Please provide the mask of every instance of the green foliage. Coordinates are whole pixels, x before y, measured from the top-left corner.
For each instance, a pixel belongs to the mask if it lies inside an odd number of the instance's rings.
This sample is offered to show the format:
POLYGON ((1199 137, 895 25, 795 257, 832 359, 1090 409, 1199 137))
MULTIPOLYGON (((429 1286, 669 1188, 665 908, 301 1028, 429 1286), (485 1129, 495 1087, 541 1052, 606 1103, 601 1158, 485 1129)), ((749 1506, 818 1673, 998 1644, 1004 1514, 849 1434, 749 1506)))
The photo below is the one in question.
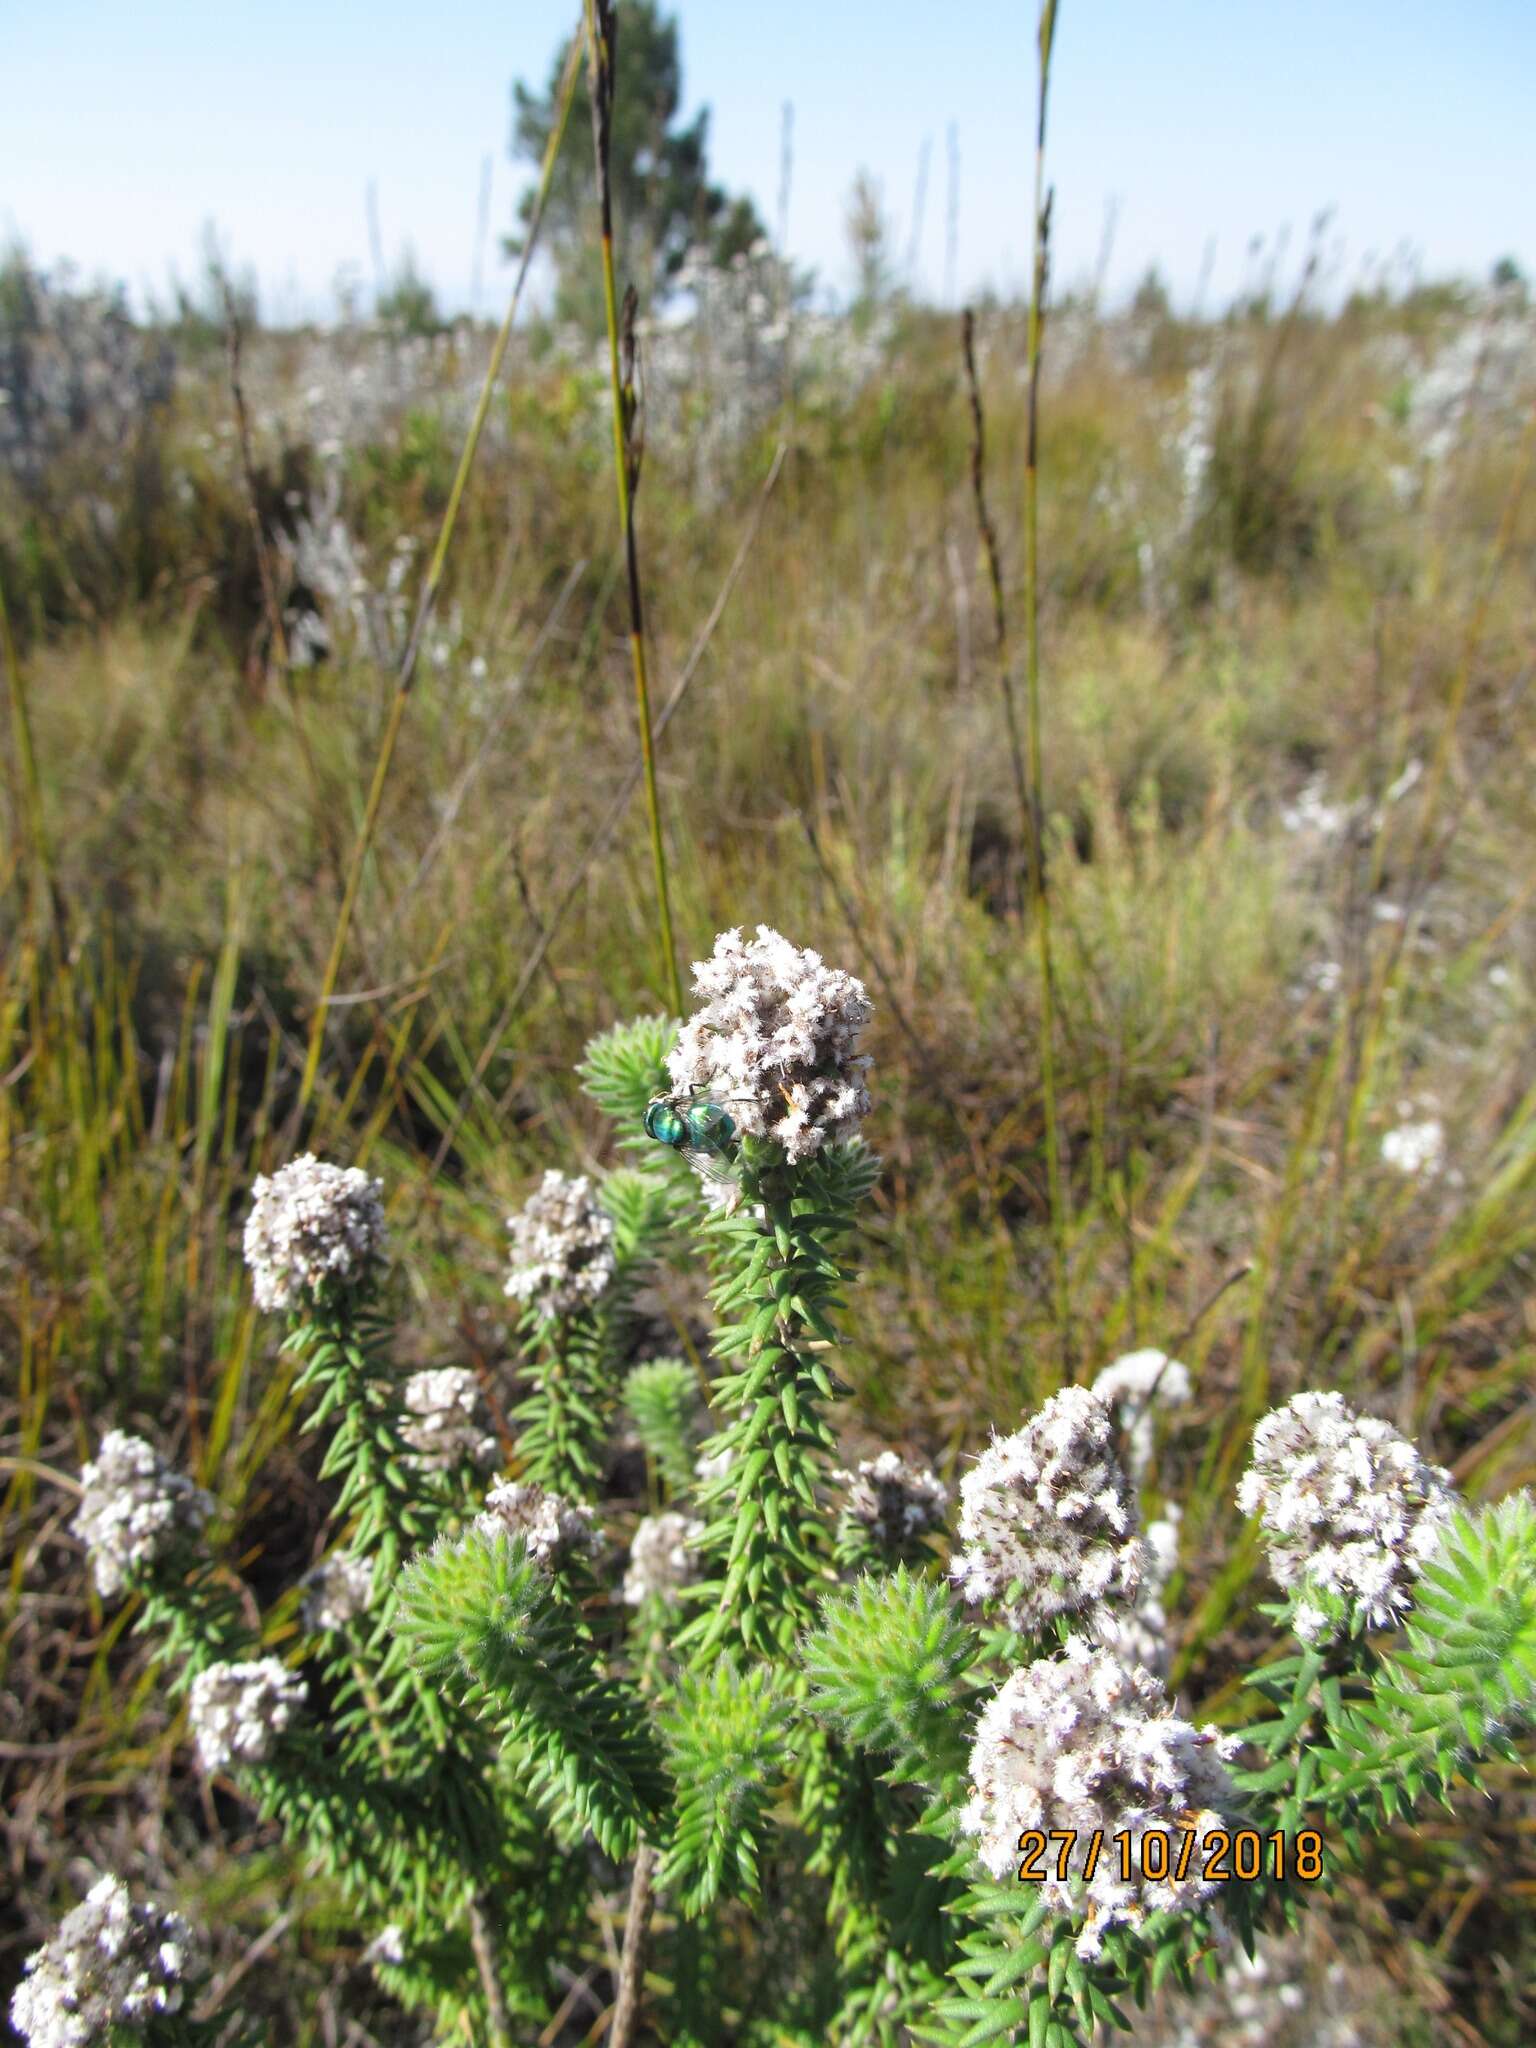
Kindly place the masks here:
POLYGON ((602 1675, 579 1615, 529 1557, 521 1540, 473 1530, 457 1542, 441 1542, 410 1565, 399 1583, 397 1618, 421 1670, 472 1712, 493 1722, 516 1748, 527 1792, 561 1830, 589 1829, 607 1855, 630 1854, 638 1835, 666 1809, 669 1790, 639 1697, 626 1683, 602 1675))
POLYGON ((674 1495, 687 1492, 694 1483, 694 1464, 703 1413, 697 1381, 692 1369, 681 1359, 655 1359, 633 1368, 624 1383, 623 1404, 654 1470, 674 1495))
POLYGON ((551 1317, 532 1304, 519 1321, 527 1392, 511 1413, 518 1427, 520 1464, 525 1475, 569 1498, 587 1500, 596 1494, 631 1334, 631 1302, 671 1223, 671 1197, 665 1184, 647 1173, 626 1168, 605 1176, 598 1199, 613 1223, 614 1273, 593 1306, 551 1317))
POLYGON ((660 1880, 676 1893, 683 1911, 696 1918, 722 1895, 749 1896, 758 1892, 766 1810, 789 1761, 792 1741, 792 1709, 786 1686, 770 1666, 760 1664, 742 1676, 729 1657, 720 1657, 706 1675, 685 1674, 666 1703, 661 1720, 677 1788, 677 1821, 660 1880))
POLYGON ((346 1306, 294 1325, 287 1344, 301 1362, 294 1390, 311 1401, 306 1429, 316 1433, 329 1422, 331 1432, 320 1470, 321 1478, 341 1478, 335 1513, 357 1549, 377 1557, 381 1576, 392 1577, 404 1554, 435 1534, 436 1520, 422 1500, 423 1484, 412 1472, 413 1455, 403 1439, 392 1371, 384 1354, 389 1333, 387 1324, 373 1310, 346 1306))
POLYGON ((1446 1797, 1455 1781, 1490 1755, 1517 1756, 1511 1738, 1536 1723, 1536 1500, 1525 1492, 1455 1518, 1418 1581, 1404 1647, 1392 1646, 1383 1656, 1366 1701, 1330 1717, 1336 1747, 1325 1752, 1326 1798, 1345 1813, 1357 1805, 1388 1820, 1407 1810, 1427 1791, 1446 1797))
POLYGON ((887 1578, 866 1575, 822 1601, 819 1627, 804 1642, 800 1656, 812 1688, 807 1705, 858 1747, 890 1754, 895 1777, 937 1787, 955 1784, 963 1771, 967 1746, 965 1720, 957 1706, 964 1693, 963 1678, 976 1656, 975 1632, 962 1620, 948 1588, 900 1567, 887 1578))
POLYGON ((375 316, 380 323, 404 336, 431 337, 442 331, 444 324, 431 285, 420 273, 413 253, 408 251, 395 274, 379 295, 375 307, 375 316))
POLYGON ((621 1023, 587 1041, 578 1072, 587 1095, 631 1138, 639 1131, 648 1102, 663 1091, 669 1086, 665 1060, 678 1032, 676 1020, 663 1016, 652 1016, 621 1023))
POLYGON ((775 1158, 777 1147, 748 1137, 740 1143, 742 1206, 736 1213, 716 1212, 700 1226, 712 1241, 718 1275, 711 1298, 723 1320, 712 1338, 714 1354, 727 1368, 712 1384, 712 1405, 734 1418, 710 1443, 711 1455, 730 1454, 730 1467, 700 1494, 709 1519, 702 1547, 714 1574, 696 1593, 701 1610, 678 1638, 697 1657, 738 1645, 748 1653, 791 1656, 796 1636, 812 1616, 815 1585, 829 1574, 830 1537, 817 1508, 817 1480, 837 1439, 819 1411, 840 1389, 825 1356, 840 1341, 829 1317, 839 1306, 845 1271, 831 1245, 851 1227, 853 1204, 868 1182, 855 1148, 825 1163, 818 1157, 791 1171, 775 1158))
MULTIPOLYGON (((614 109, 610 140, 617 271, 621 286, 632 279, 647 306, 677 272, 690 245, 705 247, 721 262, 765 232, 749 199, 729 196, 707 178, 708 109, 682 124, 682 72, 677 23, 652 0, 628 0, 616 13, 614 109)), ((542 238, 557 266, 557 317, 580 321, 595 333, 601 325, 601 306, 594 289, 591 114, 586 76, 579 82, 546 203, 542 238)), ((537 166, 544 155, 555 118, 565 57, 564 45, 553 57, 547 88, 541 93, 514 83, 513 157, 537 166)), ((522 202, 520 216, 526 226, 532 211, 531 195, 522 202)))

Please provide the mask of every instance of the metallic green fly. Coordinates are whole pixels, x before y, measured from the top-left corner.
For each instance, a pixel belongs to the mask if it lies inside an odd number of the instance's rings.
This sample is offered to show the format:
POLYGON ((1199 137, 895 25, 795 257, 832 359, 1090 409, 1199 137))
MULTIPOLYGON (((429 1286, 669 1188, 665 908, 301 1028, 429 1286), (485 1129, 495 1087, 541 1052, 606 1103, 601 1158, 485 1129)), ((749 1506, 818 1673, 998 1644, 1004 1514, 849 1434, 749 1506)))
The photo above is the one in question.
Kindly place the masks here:
POLYGON ((729 1112, 718 1103, 679 1092, 652 1098, 644 1114, 644 1128, 648 1136, 683 1155, 708 1179, 735 1184, 741 1178, 736 1145, 737 1127, 729 1112))

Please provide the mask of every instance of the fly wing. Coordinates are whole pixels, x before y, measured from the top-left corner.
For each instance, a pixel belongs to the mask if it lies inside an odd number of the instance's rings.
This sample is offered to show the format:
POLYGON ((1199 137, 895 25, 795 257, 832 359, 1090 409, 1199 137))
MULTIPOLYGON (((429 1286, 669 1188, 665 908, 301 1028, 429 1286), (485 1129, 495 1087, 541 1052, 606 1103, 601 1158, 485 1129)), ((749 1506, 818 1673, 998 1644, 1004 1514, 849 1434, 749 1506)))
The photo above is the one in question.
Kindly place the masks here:
POLYGON ((685 1151, 690 1163, 703 1177, 718 1183, 736 1183, 740 1177, 739 1165, 716 1150, 689 1146, 685 1151))

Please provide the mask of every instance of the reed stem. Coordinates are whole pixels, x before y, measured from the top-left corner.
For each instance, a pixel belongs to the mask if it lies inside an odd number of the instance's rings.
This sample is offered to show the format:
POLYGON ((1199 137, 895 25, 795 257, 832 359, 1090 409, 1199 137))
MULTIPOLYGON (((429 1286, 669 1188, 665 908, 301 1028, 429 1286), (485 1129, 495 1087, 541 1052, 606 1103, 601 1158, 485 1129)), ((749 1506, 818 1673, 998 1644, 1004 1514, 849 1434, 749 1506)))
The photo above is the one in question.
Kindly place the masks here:
POLYGON ((1030 864, 1042 1013, 1042 1087, 1056 1306, 1064 1364, 1070 1377, 1073 1355, 1068 1259, 1069 1195, 1063 1168, 1056 1088, 1054 1036, 1056 1006, 1050 908, 1045 869, 1043 776, 1041 736, 1038 555, 1038 432, 1044 296, 1048 275, 1051 196, 1045 187, 1044 164, 1049 75, 1057 14, 1057 0, 1044 0, 1039 19, 1039 69, 1035 161, 1032 283, 1027 332, 1028 401, 1024 517, 1024 596, 1026 639, 1026 718, 1030 811, 1030 864))
POLYGON ((681 1016, 684 1008, 671 915, 667 866, 659 810, 634 515, 634 498, 639 479, 640 447, 632 431, 635 407, 633 380, 633 288, 625 295, 624 338, 631 374, 621 374, 619 309, 616 292, 612 234, 611 120, 615 82, 616 17, 612 0, 584 0, 595 158, 601 216, 601 259, 609 357, 617 497, 625 550, 630 619, 630 638, 651 849, 655 876, 664 973, 672 1014, 681 1016))
POLYGON ((30 890, 32 931, 35 944, 42 922, 42 904, 46 900, 51 914, 55 939, 61 959, 68 955, 68 924, 66 908, 53 863, 47 832, 24 682, 3 593, 0 588, 0 648, 5 668, 15 747, 21 779, 20 804, 31 862, 30 890))

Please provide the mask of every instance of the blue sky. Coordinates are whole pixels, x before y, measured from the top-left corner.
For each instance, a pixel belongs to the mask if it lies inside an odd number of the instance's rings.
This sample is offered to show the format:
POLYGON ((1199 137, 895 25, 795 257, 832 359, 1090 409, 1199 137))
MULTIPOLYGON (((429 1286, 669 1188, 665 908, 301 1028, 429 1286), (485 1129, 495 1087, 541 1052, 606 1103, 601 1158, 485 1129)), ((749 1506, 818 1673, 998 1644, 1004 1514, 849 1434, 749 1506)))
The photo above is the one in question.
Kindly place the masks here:
MULTIPOLYGON (((339 270, 372 279, 364 193, 373 178, 388 259, 408 245, 447 304, 469 302, 482 163, 492 158, 492 227, 506 224, 525 172, 507 159, 510 79, 544 80, 554 47, 578 11, 573 0, 452 0, 435 8, 360 0, 0 0, 0 236, 19 235, 37 256, 163 292, 171 269, 193 272, 204 222, 214 221, 229 256, 256 271, 269 317, 323 314, 339 270)), ((1409 250, 1424 274, 1481 273, 1505 251, 1536 272, 1536 7, 1527 0, 1326 0, 1062 0, 1051 122, 1058 278, 1084 278, 1096 264, 1109 207, 1117 210, 1107 286, 1123 292, 1155 258, 1181 297, 1192 297, 1210 246, 1213 300, 1244 282, 1251 239, 1289 226, 1293 256, 1316 213, 1331 206, 1340 280, 1351 283, 1365 261, 1409 250)), ((795 106, 789 249, 833 289, 846 284, 843 204, 860 165, 880 180, 899 258, 912 246, 918 166, 926 139, 930 158, 915 277, 931 295, 944 291, 949 123, 959 137, 958 291, 1019 282, 1027 253, 1035 15, 1032 0, 771 0, 678 0, 688 104, 712 106, 712 171, 777 222, 782 104, 795 106)), ((507 284, 492 241, 481 306, 498 306, 507 284)))

